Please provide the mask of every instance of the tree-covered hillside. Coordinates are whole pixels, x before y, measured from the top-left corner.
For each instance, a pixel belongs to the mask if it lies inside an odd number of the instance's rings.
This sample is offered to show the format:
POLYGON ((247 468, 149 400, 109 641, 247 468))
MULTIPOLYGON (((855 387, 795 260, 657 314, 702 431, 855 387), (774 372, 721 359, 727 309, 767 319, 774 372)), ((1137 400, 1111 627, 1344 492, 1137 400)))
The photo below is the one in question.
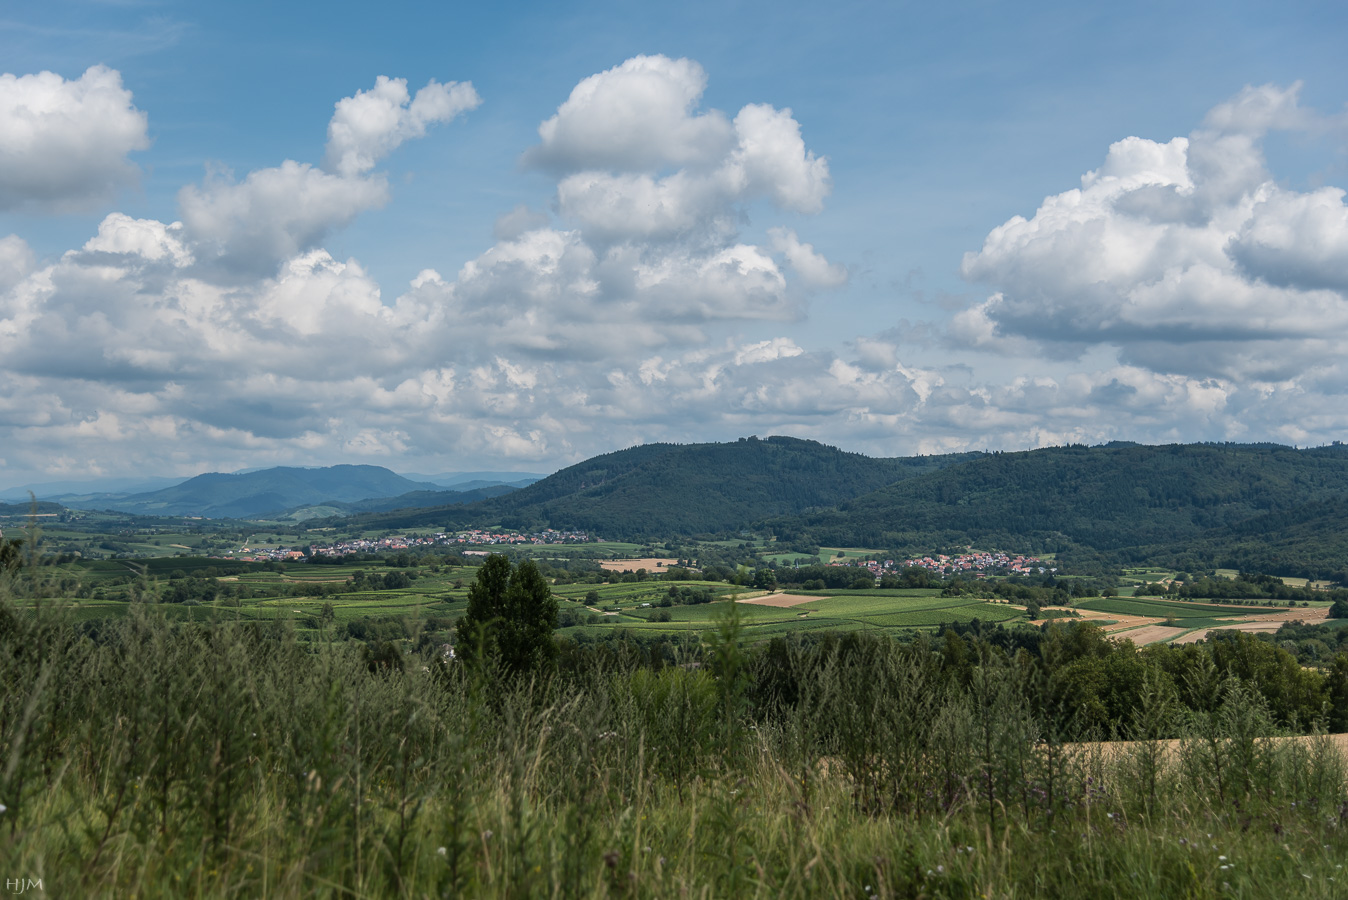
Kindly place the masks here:
POLYGON ((30 515, 35 513, 44 517, 63 512, 65 508, 58 504, 44 501, 32 502, 8 503, 0 501, 0 529, 11 527, 18 527, 24 524, 30 515))
MULTIPOLYGON (((501 496, 516 491, 517 487, 501 484, 474 487, 466 490, 415 491, 392 497, 379 497, 349 502, 339 501, 324 501, 318 509, 339 510, 349 514, 386 512, 472 503, 485 499, 501 496)), ((313 518, 302 514, 316 507, 302 506, 286 512, 293 518, 313 518)), ((332 515, 328 512, 321 515, 332 515)))
POLYGON ((361 519, 370 527, 394 527, 438 523, 457 525, 492 523, 523 530, 545 527, 598 531, 606 537, 660 536, 728 531, 743 528, 769 517, 788 515, 835 504, 896 481, 932 471, 975 454, 887 459, 876 459, 793 437, 745 438, 735 442, 688 445, 653 444, 610 453, 577 464, 507 496, 461 507, 400 513, 361 519))
POLYGON ((1275 545, 1310 558, 1314 545, 1342 555, 1341 542, 1334 537, 1344 533, 1343 503, 1348 496, 1348 447, 1340 445, 1302 450, 1270 445, 1066 446, 1026 452, 990 454, 885 487, 830 509, 772 523, 781 536, 806 535, 822 543, 892 547, 974 543, 1048 552, 1091 550, 1118 559, 1173 551, 1205 548, 1214 558, 1239 546, 1248 559, 1262 558, 1261 570, 1268 572, 1275 545))
POLYGON ((1348 498, 1337 497, 1265 514, 1209 533, 1199 540, 1187 545, 1154 545, 1137 549, 1132 555, 1183 570, 1224 568, 1309 578, 1348 584, 1348 498))

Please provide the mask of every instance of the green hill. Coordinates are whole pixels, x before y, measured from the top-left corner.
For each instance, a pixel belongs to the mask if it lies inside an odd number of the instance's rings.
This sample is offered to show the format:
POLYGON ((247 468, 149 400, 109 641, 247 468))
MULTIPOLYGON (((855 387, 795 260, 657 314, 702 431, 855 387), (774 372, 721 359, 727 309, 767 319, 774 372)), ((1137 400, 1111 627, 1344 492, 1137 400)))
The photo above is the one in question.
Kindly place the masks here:
POLYGON ((1331 581, 1348 585, 1348 499, 1339 497, 1264 514, 1211 532, 1189 545, 1178 546, 1162 544, 1142 548, 1136 552, 1150 561, 1183 570, 1222 568, 1331 581))
POLYGON ((59 504, 45 501, 8 503, 0 501, 0 527, 10 526, 14 524, 20 524, 31 515, 36 514, 45 518, 53 514, 60 514, 65 508, 59 504))
POLYGON ((465 506, 361 517, 358 524, 372 528, 449 523, 453 526, 491 523, 522 530, 546 527, 595 531, 606 537, 637 537, 719 532, 745 528, 766 518, 800 513, 816 507, 828 507, 901 479, 911 478, 974 455, 876 459, 788 436, 691 445, 650 444, 599 456, 570 467, 508 495, 465 506))
POLYGON ((826 544, 895 547, 974 543, 1041 552, 1094 553, 1112 561, 1135 561, 1198 551, 1211 561, 1243 546, 1242 555, 1268 572, 1277 547, 1310 558, 1313 546, 1340 556, 1323 564, 1342 569, 1345 560, 1338 535, 1348 534, 1348 447, 1340 445, 1302 450, 1277 445, 1202 445, 1069 447, 987 455, 879 489, 833 508, 771 523, 780 535, 802 534, 826 544))

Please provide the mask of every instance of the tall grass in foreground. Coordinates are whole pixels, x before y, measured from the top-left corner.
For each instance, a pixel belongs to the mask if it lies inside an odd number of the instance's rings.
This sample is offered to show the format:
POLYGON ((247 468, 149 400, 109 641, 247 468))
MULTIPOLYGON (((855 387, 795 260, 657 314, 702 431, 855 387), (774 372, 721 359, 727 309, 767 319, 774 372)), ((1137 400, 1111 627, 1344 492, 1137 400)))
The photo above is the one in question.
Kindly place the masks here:
POLYGON ((57 609, 22 610, 0 602, 0 870, 8 877, 41 878, 47 896, 366 897, 797 897, 1348 896, 1348 787, 1343 758, 1326 736, 1280 740, 1260 696, 1238 682, 1213 679, 1210 704, 1202 712, 1181 711, 1165 692, 1144 693, 1125 745, 1067 743, 1071 715, 1050 675, 988 655, 962 685, 940 676, 939 654, 885 640, 865 642, 852 655, 788 648, 787 677, 771 683, 737 645, 732 622, 697 658, 658 670, 615 662, 544 681, 510 681, 431 658, 370 658, 355 644, 303 645, 284 624, 169 624, 139 604, 125 620, 77 628, 57 609))

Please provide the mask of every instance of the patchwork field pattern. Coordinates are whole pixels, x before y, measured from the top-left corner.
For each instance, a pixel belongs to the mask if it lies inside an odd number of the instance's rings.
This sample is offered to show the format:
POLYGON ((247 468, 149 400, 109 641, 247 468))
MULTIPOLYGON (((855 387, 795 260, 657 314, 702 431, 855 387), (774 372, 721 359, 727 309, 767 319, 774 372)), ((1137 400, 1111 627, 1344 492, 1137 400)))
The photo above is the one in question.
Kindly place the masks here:
MULTIPOLYGON (((969 623, 975 619, 990 623, 1007 621, 1024 616, 1020 607, 974 599, 942 597, 935 590, 874 590, 833 594, 792 593, 792 606, 781 606, 768 603, 774 595, 740 598, 736 605, 745 633, 751 637, 767 637, 786 632, 829 630, 838 631, 928 628, 951 622, 969 623)), ((726 601, 683 606, 641 608, 622 603, 619 615, 605 617, 602 623, 563 630, 587 633, 594 636, 614 627, 626 627, 643 633, 654 632, 684 633, 705 631, 715 627, 716 619, 727 612, 726 601)), ((723 585, 716 586, 723 591, 731 590, 723 585)), ((650 594, 658 599, 658 591, 650 594)))

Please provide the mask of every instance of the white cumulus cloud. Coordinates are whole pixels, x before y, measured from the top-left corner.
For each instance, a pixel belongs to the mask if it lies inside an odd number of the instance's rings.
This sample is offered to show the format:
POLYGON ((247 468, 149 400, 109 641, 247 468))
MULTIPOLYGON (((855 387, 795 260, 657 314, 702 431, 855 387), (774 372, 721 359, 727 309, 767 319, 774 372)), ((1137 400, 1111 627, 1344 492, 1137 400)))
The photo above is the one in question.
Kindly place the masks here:
POLYGON ((1298 88, 1264 87, 1247 89, 1214 109, 1192 134, 1163 143, 1132 137, 1113 144, 1102 167, 1082 177, 1081 187, 1045 199, 1033 217, 1012 219, 990 232, 981 250, 965 255, 963 272, 967 278, 992 284, 998 293, 954 317, 952 335, 966 345, 993 347, 1000 344, 1022 351, 1028 342, 1069 357, 1097 344, 1117 347, 1122 361, 1163 372, 1240 381, 1287 380, 1332 346, 1348 349, 1348 272, 1343 261, 1348 250, 1348 215, 1342 190, 1332 187, 1304 193, 1280 185, 1266 167, 1260 143, 1270 128, 1305 128, 1315 117, 1298 106, 1298 88))
POLYGON ((449 122, 462 113, 477 108, 482 101, 471 83, 450 82, 443 84, 432 81, 410 98, 406 79, 378 76, 375 87, 339 101, 329 126, 325 168, 337 174, 349 177, 365 173, 406 140, 422 137, 431 124, 449 122))
POLYGON ((88 68, 79 79, 69 80, 51 72, 18 76, 11 74, 0 74, 0 209, 31 208, 60 210, 85 207, 108 196, 118 188, 135 180, 139 170, 126 158, 129 153, 148 148, 147 115, 135 107, 118 71, 99 65, 88 68))
POLYGON ((555 114, 539 126, 540 144, 525 154, 526 163, 558 172, 603 169, 622 171, 647 171, 669 166, 701 166, 718 159, 732 148, 732 128, 720 111, 695 112, 708 81, 703 66, 689 59, 674 60, 660 55, 634 57, 615 67, 581 80, 555 114))
POLYGON ((280 262, 317 247, 328 234, 350 223, 362 212, 385 205, 390 195, 386 177, 371 171, 380 160, 408 139, 422 137, 431 124, 450 121, 481 102, 471 83, 431 82, 410 98, 406 80, 379 76, 374 87, 338 101, 329 126, 325 169, 287 159, 280 166, 251 171, 241 182, 217 173, 200 184, 185 186, 178 195, 182 218, 188 236, 199 247, 198 260, 218 270, 253 277, 273 274, 280 262))

